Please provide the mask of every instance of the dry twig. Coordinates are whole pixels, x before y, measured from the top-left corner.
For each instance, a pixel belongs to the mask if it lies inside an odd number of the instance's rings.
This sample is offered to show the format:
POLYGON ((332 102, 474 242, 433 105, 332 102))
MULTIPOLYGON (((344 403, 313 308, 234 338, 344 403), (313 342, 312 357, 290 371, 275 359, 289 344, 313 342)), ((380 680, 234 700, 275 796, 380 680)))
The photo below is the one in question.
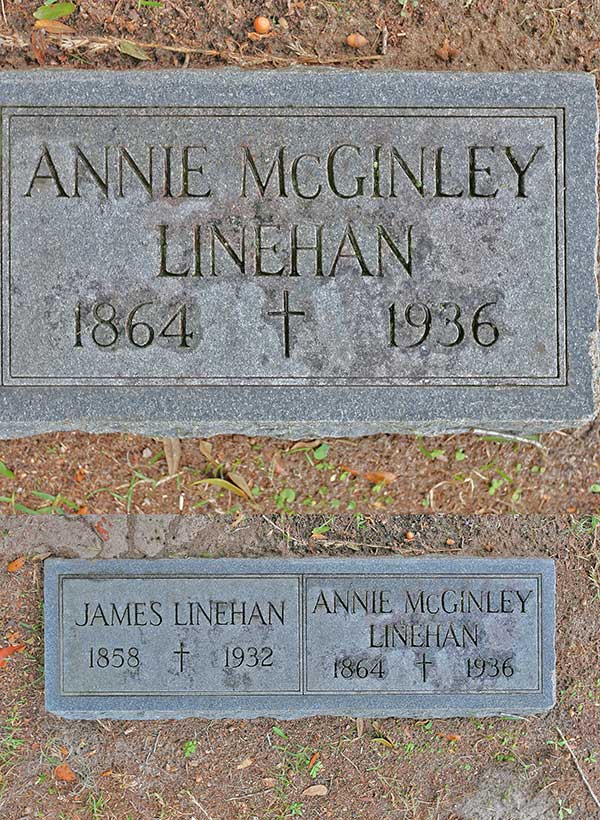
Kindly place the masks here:
POLYGON ((600 808, 600 801, 594 792, 577 758, 571 746, 561 730, 557 725, 556 730, 572 758, 578 772, 591 797, 596 805, 600 808))
MULTIPOLYGON (((161 50, 186 55, 197 55, 239 65, 252 66, 267 64, 282 66, 300 63, 308 65, 330 65, 379 61, 382 55, 360 55, 355 57, 323 58, 317 55, 305 54, 298 54, 292 57, 271 54, 255 55, 236 54, 226 50, 208 49, 191 45, 171 45, 159 42, 149 42, 126 39, 130 44, 144 50, 161 50)), ((114 49, 118 50, 124 38, 108 37, 86 37, 51 33, 47 32, 46 37, 64 51, 73 51, 84 49, 97 53, 114 49)), ((29 49, 30 45, 29 39, 15 31, 0 32, 0 46, 8 48, 18 48, 29 49)))
POLYGON ((546 447, 541 442, 521 436, 507 433, 477 429, 473 429, 473 433, 476 435, 485 436, 491 436, 520 443, 532 445, 546 452, 546 447))

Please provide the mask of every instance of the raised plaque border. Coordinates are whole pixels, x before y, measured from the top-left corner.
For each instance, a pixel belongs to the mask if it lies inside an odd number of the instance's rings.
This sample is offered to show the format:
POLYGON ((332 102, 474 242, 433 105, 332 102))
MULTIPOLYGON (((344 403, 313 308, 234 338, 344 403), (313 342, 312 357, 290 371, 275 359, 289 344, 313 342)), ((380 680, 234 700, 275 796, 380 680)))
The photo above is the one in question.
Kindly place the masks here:
POLYGON ((2 241, 0 278, 4 330, 0 350, 0 384, 36 387, 104 385, 127 385, 134 381, 136 387, 165 385, 210 387, 223 386, 287 386, 302 385, 318 387, 352 386, 389 388, 404 387, 473 387, 496 386, 513 387, 526 386, 547 387, 568 386, 568 334, 566 310, 567 290, 566 201, 566 109, 560 106, 388 106, 295 106, 290 110, 277 106, 165 106, 162 110, 152 106, 91 106, 87 107, 75 106, 5 106, 0 109, 2 120, 2 145, 7 147, 3 164, 1 187, 2 207, 7 213, 6 255, 2 241), (388 377, 375 380, 360 377, 262 376, 235 377, 101 376, 50 377, 15 373, 13 369, 12 328, 11 216, 10 205, 12 194, 11 169, 11 125, 13 117, 28 116, 41 111, 37 116, 100 117, 129 116, 152 117, 254 117, 258 115, 284 117, 360 117, 364 116, 430 118, 451 116, 457 118, 554 119, 555 257, 555 322, 556 374, 551 376, 484 376, 388 377), (481 112, 485 113, 453 114, 458 111, 481 112), (407 113, 424 111, 437 113, 407 113), (7 283, 4 287, 5 266, 7 283))
POLYGON ((217 579, 222 581, 248 579, 268 582, 270 578, 297 580, 298 654, 298 666, 299 688, 292 690, 270 690, 264 689, 259 692, 190 690, 156 691, 96 691, 92 692, 65 690, 63 609, 64 595, 63 585, 65 580, 89 579, 94 576, 82 574, 58 574, 59 625, 60 695, 66 697, 75 696, 90 697, 175 697, 182 694, 203 697, 262 697, 266 695, 287 695, 291 694, 308 695, 352 696, 361 695, 422 695, 443 694, 449 697, 456 695, 496 695, 541 694, 544 688, 542 643, 543 625, 542 590, 543 576, 539 573, 501 573, 495 574, 471 572, 416 573, 404 572, 378 573, 374 576, 359 572, 346 574, 292 571, 288 573, 252 574, 193 573, 186 574, 151 573, 122 575, 110 574, 96 576, 103 580, 193 580, 197 578, 217 579), (306 579, 337 580, 362 578, 379 579, 412 579, 459 578, 497 580, 507 579, 534 580, 536 584, 536 604, 537 610, 536 651, 538 687, 534 689, 480 689, 476 691, 465 689, 445 690, 441 693, 414 688, 410 689, 383 689, 326 690, 308 687, 307 658, 307 636, 308 620, 306 606, 306 579))

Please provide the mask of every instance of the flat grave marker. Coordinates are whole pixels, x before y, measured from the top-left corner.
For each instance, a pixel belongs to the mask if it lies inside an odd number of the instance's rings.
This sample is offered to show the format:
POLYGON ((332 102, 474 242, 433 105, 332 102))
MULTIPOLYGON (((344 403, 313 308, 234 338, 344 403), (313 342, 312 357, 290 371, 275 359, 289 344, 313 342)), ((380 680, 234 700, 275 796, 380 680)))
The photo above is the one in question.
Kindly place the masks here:
POLYGON ((580 425, 594 417, 594 359, 597 347, 596 232, 597 101, 593 76, 573 73, 477 74, 319 71, 247 72, 225 70, 172 72, 60 72, 13 72, 0 74, 2 126, 2 343, 0 436, 14 436, 56 429, 117 430, 169 435, 210 435, 225 432, 286 436, 355 435, 385 431, 430 433, 474 427, 525 432, 580 425))
POLYGON ((554 704, 554 562, 547 559, 417 559, 246 559, 88 560, 50 559, 45 562, 45 678, 47 710, 71 718, 252 717, 266 715, 289 718, 321 714, 423 716, 527 714, 549 710, 554 704))

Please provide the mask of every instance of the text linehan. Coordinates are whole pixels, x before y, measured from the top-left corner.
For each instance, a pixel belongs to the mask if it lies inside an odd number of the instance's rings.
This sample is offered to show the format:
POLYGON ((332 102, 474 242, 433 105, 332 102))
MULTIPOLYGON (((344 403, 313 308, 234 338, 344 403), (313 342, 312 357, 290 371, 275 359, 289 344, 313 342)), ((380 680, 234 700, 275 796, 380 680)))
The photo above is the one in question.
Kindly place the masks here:
MULTIPOLYGON (((303 153, 294 155, 284 146, 262 153, 241 145, 239 158, 230 161, 238 171, 232 182, 206 145, 166 146, 145 145, 145 152, 115 145, 85 150, 76 143, 63 150, 40 145, 32 158, 24 198, 54 197, 69 199, 94 195, 115 200, 139 194, 153 200, 195 199, 209 201, 223 196, 229 202, 269 198, 308 201, 331 195, 337 200, 390 199, 413 194, 416 198, 455 201, 462 199, 487 201, 502 196, 520 200, 529 198, 529 172, 551 156, 544 146, 466 145, 457 153, 456 148, 422 146, 402 152, 395 146, 338 144, 325 154, 303 153)), ((233 204, 229 219, 193 225, 189 247, 182 256, 193 264, 169 256, 169 239, 173 227, 163 223, 157 226, 160 258, 158 277, 217 276, 221 254, 243 274, 270 276, 310 274, 333 277, 342 258, 353 258, 363 276, 384 275, 385 258, 412 276, 413 224, 403 225, 401 237, 399 225, 369 224, 368 235, 349 220, 342 226, 301 222, 284 226, 271 220, 246 223, 233 204)))

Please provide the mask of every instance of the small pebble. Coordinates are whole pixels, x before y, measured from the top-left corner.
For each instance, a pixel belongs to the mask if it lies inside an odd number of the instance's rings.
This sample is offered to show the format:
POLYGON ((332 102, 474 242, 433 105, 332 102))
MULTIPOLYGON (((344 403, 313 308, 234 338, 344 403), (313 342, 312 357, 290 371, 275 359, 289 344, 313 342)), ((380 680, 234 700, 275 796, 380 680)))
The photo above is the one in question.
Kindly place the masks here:
POLYGON ((356 32, 348 35, 346 42, 349 47, 356 49, 362 48, 367 45, 368 41, 362 34, 356 32))
POLYGON ((271 29, 271 22, 267 17, 263 16, 259 16, 255 18, 253 25, 255 32, 262 35, 269 33, 271 29))

